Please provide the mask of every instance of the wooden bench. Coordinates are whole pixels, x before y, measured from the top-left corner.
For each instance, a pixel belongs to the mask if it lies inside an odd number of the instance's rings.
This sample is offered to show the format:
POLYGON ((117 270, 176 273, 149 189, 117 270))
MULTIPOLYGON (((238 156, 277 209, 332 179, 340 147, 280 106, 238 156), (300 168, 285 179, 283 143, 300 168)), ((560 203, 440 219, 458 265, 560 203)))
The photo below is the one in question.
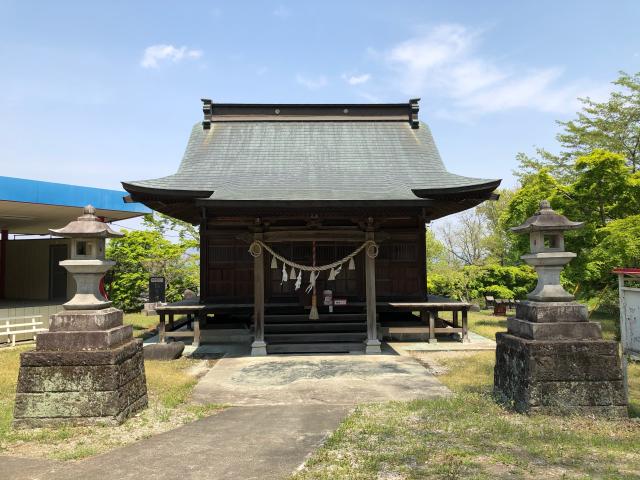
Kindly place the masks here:
POLYGON ((0 336, 7 336, 7 343, 11 342, 11 346, 15 346, 16 340, 16 335, 23 334, 33 334, 33 338, 35 341, 36 334, 40 332, 48 331, 48 329, 43 327, 44 323, 43 321, 36 321, 36 319, 41 319, 43 315, 33 315, 29 316, 9 317, 0 319, 0 336), (15 323, 11 322, 15 320, 24 320, 29 318, 31 322, 15 323))
POLYGON ((468 312, 471 307, 470 303, 451 300, 443 297, 437 297, 432 299, 430 295, 428 302, 391 302, 388 304, 396 309, 411 311, 419 311, 425 325, 418 327, 390 327, 389 333, 428 333, 428 343, 437 343, 436 336, 437 333, 447 334, 456 333, 460 335, 460 342, 467 343, 470 341, 468 335, 468 312), (451 312, 452 316, 451 322, 442 318, 438 314, 446 311, 451 312), (436 326, 436 321, 444 325, 445 326, 436 326), (461 326, 459 323, 459 312, 461 315, 461 326))
POLYGON ((155 307, 156 312, 159 316, 159 337, 160 343, 166 343, 166 337, 192 337, 193 341, 192 346, 196 348, 200 345, 200 322, 206 311, 206 306, 197 303, 197 300, 184 301, 155 307), (180 331, 173 331, 174 325, 174 315, 186 315, 188 326, 192 326, 192 330, 180 331), (167 331, 166 324, 168 318, 170 331, 167 331))

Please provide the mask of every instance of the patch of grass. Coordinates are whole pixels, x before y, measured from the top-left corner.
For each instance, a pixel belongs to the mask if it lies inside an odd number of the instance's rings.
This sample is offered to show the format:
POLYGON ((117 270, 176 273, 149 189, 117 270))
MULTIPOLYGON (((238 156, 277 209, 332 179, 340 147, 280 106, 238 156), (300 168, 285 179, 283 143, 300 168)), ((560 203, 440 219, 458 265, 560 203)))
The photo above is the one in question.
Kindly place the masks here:
POLYGON ((24 347, 6 348, 0 349, 0 453, 2 450, 2 439, 6 438, 11 429, 11 424, 13 416, 13 405, 15 397, 15 392, 19 367, 19 357, 20 353, 29 349, 33 348, 33 346, 28 347, 24 347))
POLYGON ((133 329, 134 336, 138 337, 143 335, 147 330, 154 328, 158 324, 159 320, 158 315, 146 316, 140 312, 138 313, 128 313, 124 315, 124 324, 128 325, 132 325, 133 329))
POLYGON ((69 450, 65 450, 58 452, 53 453, 52 457, 56 459, 65 461, 74 460, 79 460, 96 454, 100 451, 95 446, 80 444, 69 450))
MULTIPOLYGON (((496 404, 491 397, 494 357, 493 351, 456 353, 424 353, 420 358, 428 363, 430 356, 436 355, 440 380, 455 393, 452 397, 443 399, 361 405, 347 418, 319 451, 292 478, 296 480, 317 479, 374 479, 463 478, 486 479, 504 478, 551 479, 596 478, 627 479, 640 477, 640 422, 629 420, 609 420, 578 416, 561 418, 538 415, 529 416, 513 413, 496 404)), ((631 366, 629 375, 632 406, 640 403, 640 364, 631 366)))
POLYGON ((489 310, 478 312, 469 312, 468 317, 468 326, 471 331, 490 339, 495 340, 495 333, 502 331, 502 332, 506 331, 506 317, 492 315, 489 310))
POLYGON ((188 403, 189 396, 198 379, 192 373, 194 367, 202 364, 211 365, 209 361, 182 359, 170 362, 145 361, 145 366, 149 400, 149 407, 119 426, 67 427, 13 430, 11 426, 17 379, 20 353, 33 348, 33 344, 32 346, 0 349, 0 453, 24 456, 46 457, 63 460, 76 460, 112 449, 177 427, 183 424, 215 413, 225 406, 215 404, 203 405, 192 405, 188 403))
POLYGON ((609 312, 595 310, 597 311, 590 312, 589 320, 601 323, 603 338, 609 340, 619 340, 619 325, 620 321, 619 316, 614 315, 609 312))
POLYGON ((197 382, 196 378, 184 372, 193 365, 196 361, 185 358, 181 358, 172 362, 154 361, 145 361, 145 368, 147 376, 147 385, 151 395, 164 407, 169 409, 174 408, 185 402, 197 382))
POLYGON ((627 376, 628 374, 629 402, 629 411, 631 417, 640 418, 640 363, 638 362, 628 364, 627 376))

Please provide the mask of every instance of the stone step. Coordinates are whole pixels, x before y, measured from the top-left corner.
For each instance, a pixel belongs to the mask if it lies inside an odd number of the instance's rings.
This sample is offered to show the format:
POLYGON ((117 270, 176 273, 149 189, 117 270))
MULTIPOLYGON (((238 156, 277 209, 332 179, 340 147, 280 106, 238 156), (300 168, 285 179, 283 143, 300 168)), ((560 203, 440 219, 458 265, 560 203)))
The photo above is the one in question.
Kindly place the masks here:
POLYGON ((349 323, 352 322, 366 322, 366 314, 321 314, 319 320, 310 320, 308 314, 294 314, 290 315, 265 315, 265 324, 274 323, 304 323, 331 322, 349 323))
POLYGON ((346 333, 342 332, 338 333, 319 333, 299 333, 277 334, 265 334, 265 340, 268 345, 272 343, 292 343, 296 344, 309 343, 336 342, 353 342, 364 341, 366 338, 366 332, 346 333))
POLYGON ((304 343, 296 344, 290 343, 280 344, 276 343, 272 344, 267 344, 267 353, 272 354, 292 354, 315 353, 339 353, 360 352, 364 352, 364 343, 360 342, 355 343, 349 342, 329 342, 327 343, 304 343))
POLYGON ((347 323, 343 322, 318 322, 288 323, 275 323, 265 324, 265 333, 280 333, 313 332, 367 332, 366 322, 351 322, 347 323))

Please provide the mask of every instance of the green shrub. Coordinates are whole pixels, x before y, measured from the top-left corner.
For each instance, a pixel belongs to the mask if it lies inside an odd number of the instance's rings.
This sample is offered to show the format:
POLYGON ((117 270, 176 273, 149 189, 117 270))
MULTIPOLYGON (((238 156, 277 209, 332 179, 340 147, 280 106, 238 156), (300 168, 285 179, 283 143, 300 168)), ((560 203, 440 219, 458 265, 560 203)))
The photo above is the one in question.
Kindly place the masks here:
POLYGON ((527 265, 515 266, 485 265, 487 266, 467 266, 460 269, 452 269, 445 272, 429 273, 427 277, 427 286, 429 294, 446 296, 451 298, 465 300, 479 299, 485 295, 491 295, 497 298, 510 298, 521 299, 525 298, 526 294, 534 289, 537 279, 535 271, 527 265))
POLYGON ((508 288, 504 286, 500 285, 492 285, 484 288, 483 291, 484 295, 492 296, 496 299, 510 299, 514 298, 514 292, 508 288))

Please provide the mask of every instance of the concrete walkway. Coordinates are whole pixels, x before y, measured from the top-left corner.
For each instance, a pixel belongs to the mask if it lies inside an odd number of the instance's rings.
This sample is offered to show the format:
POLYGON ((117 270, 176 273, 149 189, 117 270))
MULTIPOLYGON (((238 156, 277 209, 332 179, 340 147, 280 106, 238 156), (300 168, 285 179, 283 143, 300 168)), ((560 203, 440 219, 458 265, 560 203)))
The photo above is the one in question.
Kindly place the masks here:
POLYGON ((287 407, 251 407, 231 408, 220 413, 126 447, 76 463, 49 462, 0 457, 0 477, 4 480, 84 480, 88 479, 111 480, 158 480, 163 479, 252 480, 286 479, 315 450, 348 413, 349 407, 342 406, 296 405, 287 407))
POLYGON ((451 393, 413 358, 395 355, 366 356, 362 355, 309 356, 223 357, 200 381, 193 392, 193 401, 205 403, 225 403, 232 406, 220 413, 108 453, 73 463, 0 457, 0 476, 1 480, 34 479, 69 480, 92 479, 109 480, 132 479, 182 480, 195 479, 219 480, 286 479, 320 445, 357 403, 439 397, 451 393))

